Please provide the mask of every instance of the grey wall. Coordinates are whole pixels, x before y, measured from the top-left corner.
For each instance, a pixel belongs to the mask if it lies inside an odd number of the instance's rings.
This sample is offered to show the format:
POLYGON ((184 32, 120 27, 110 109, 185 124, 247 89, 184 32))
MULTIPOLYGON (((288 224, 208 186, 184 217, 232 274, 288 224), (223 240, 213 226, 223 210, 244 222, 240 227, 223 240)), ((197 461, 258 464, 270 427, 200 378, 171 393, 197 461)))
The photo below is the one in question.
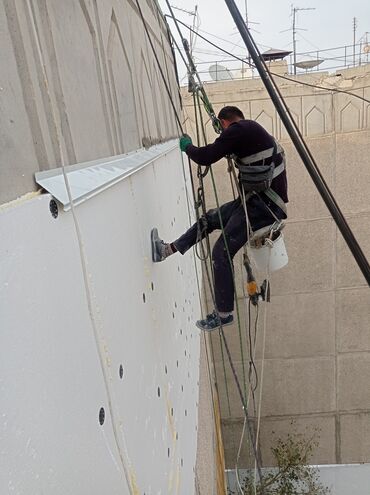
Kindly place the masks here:
MULTIPOLYGON (((36 189, 33 177, 34 172, 58 166, 61 162, 52 115, 54 109, 59 130, 63 136, 63 146, 67 165, 123 153, 151 143, 164 140, 176 134, 175 120, 134 0, 103 0, 1 0, 0 5, 0 65, 2 72, 0 95, 0 204, 36 189), (42 68, 44 62, 48 83, 47 89, 42 68)), ((140 4, 149 28, 157 54, 167 77, 176 105, 179 104, 172 53, 167 37, 166 27, 154 0, 141 0, 140 4)))
MULTIPOLYGON (((280 140, 287 153, 289 189, 289 218, 285 232, 286 243, 290 259, 289 265, 272 276, 272 301, 268 308, 268 318, 262 399, 262 414, 261 433, 263 462, 266 466, 272 463, 270 448, 274 433, 285 436, 294 420, 298 431, 319 429, 320 443, 313 459, 314 464, 370 462, 370 394, 369 390, 370 368, 370 292, 350 253, 291 143, 259 79, 207 84, 206 91, 216 111, 226 104, 239 105, 248 118, 256 119, 280 140)), ((337 94, 280 80, 280 88, 305 137, 320 168, 366 255, 370 257, 370 207, 369 203, 370 165, 370 104, 345 94, 337 94)), ((218 334, 213 336, 216 376, 220 392, 227 466, 234 467, 242 428, 243 414, 228 362, 225 376, 218 334)), ((318 74, 302 76, 301 80, 349 90, 370 99, 370 66, 336 75, 318 74)), ((248 350, 241 277, 241 257, 235 257, 236 277, 243 319, 242 332, 244 371, 248 376, 248 350)), ((221 203, 233 198, 225 162, 221 162, 214 167, 221 203)), ((226 328, 227 336, 239 376, 243 383, 243 362, 238 332, 236 326, 226 328)), ((184 99, 189 131, 194 133, 194 114, 191 101, 184 90, 184 99)), ((257 367, 261 376, 262 318, 257 335, 257 367)), ((245 440, 240 465, 248 465, 248 446, 245 440)), ((208 179, 208 207, 215 206, 214 194, 208 179)), ((216 138, 208 122, 207 128, 210 141, 216 138)))

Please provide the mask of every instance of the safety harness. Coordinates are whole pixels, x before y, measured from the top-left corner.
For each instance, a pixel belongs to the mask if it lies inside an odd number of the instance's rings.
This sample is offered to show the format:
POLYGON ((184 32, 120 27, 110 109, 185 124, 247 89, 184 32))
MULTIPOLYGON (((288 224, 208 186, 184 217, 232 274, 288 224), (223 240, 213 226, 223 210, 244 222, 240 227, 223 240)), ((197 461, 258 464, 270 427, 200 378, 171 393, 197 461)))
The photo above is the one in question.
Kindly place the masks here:
POLYGON ((236 167, 239 171, 239 180, 247 199, 252 195, 256 193, 263 193, 273 202, 286 214, 287 211, 285 203, 281 198, 271 187, 272 181, 285 170, 286 166, 284 149, 274 139, 274 146, 267 149, 246 157, 240 158, 235 155, 232 156, 236 167), (275 163, 280 156, 282 162, 276 166, 275 163), (273 158, 269 164, 265 164, 265 161, 270 158, 273 158))

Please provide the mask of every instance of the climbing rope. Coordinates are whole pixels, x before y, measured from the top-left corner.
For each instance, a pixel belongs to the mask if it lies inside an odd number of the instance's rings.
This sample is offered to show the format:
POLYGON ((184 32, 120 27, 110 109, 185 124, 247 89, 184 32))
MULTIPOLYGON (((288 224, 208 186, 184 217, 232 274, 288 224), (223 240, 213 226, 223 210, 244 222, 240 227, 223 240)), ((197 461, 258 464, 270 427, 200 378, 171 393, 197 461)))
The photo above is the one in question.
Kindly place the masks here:
MULTIPOLYGON (((222 327, 220 329, 220 335, 225 348, 240 397, 242 402, 244 415, 248 416, 248 407, 245 400, 246 396, 246 384, 244 364, 243 347, 241 336, 241 325, 239 308, 238 303, 238 296, 235 285, 235 276, 234 279, 234 287, 240 342, 240 346, 242 357, 242 363, 244 383, 244 395, 243 395, 235 368, 222 327)), ((214 123, 214 113, 208 99, 203 98, 203 92, 200 88, 204 89, 201 85, 195 86, 194 84, 190 84, 197 98, 198 113, 196 109, 195 111, 196 119, 199 112, 201 120, 201 127, 203 131, 203 138, 206 145, 206 137, 204 129, 204 123, 202 120, 202 113, 200 108, 199 99, 201 99, 203 103, 207 102, 204 106, 205 110, 214 123)), ((211 168, 210 172, 214 191, 221 229, 231 269, 234 272, 233 264, 229 250, 222 219, 220 212, 220 206, 218 198, 217 190, 212 170, 211 168)), ((251 437, 251 441, 255 455, 256 461, 258 465, 260 481, 262 482, 262 479, 256 447, 250 422, 248 417, 248 429, 251 437)), ((195 68, 193 63, 191 66, 187 65, 188 73, 194 76, 195 68)), ((184 48, 189 58, 190 57, 186 44, 184 48)), ((180 28, 178 28, 181 39, 182 39, 180 28)), ((214 297, 213 297, 214 307, 216 307, 214 297)), ((199 137, 198 127, 197 123, 197 134, 199 137)), ((208 280, 210 287, 215 284, 211 285, 210 281, 208 280)))
MULTIPOLYGON (((234 270, 233 261, 231 257, 225 232, 222 218, 220 210, 220 204, 218 196, 216 184, 212 168, 210 168, 210 174, 216 203, 222 235, 224 243, 228 258, 229 265, 231 270, 233 274, 233 278, 235 302, 236 311, 237 317, 240 346, 242 365, 243 380, 244 390, 244 398, 247 395, 246 390, 246 376, 245 372, 244 359, 243 346, 241 334, 241 322, 239 306, 238 301, 238 296, 237 289, 235 283, 235 274, 234 270)), ((204 144, 207 145, 207 140, 204 123, 200 106, 199 97, 197 100, 203 135, 204 144)))
MULTIPOLYGON (((246 421, 252 447, 256 461, 257 469, 261 485, 261 493, 264 494, 261 467, 258 453, 256 447, 254 433, 248 413, 248 407, 246 401, 246 391, 244 396, 242 390, 240 383, 227 342, 222 326, 220 327, 220 335, 226 351, 231 369, 241 402, 246 421)), ((193 78, 194 74, 198 80, 196 87, 196 92, 202 102, 207 113, 212 120, 215 129, 222 130, 217 126, 218 119, 216 118, 211 105, 206 95, 194 65, 190 67, 188 64, 189 73, 193 78)), ((175 106, 162 69, 161 69, 159 60, 156 55, 153 43, 138 1, 136 0, 137 5, 147 36, 158 66, 175 114, 177 122, 182 133, 183 132, 182 125, 175 106)), ((211 175, 220 222, 223 237, 231 268, 233 269, 232 261, 228 247, 223 224, 219 209, 219 202, 213 174, 211 168, 211 175)), ((215 300, 212 288, 214 284, 211 282, 208 271, 206 270, 210 291, 215 308, 215 300)), ((240 328, 240 316, 239 311, 237 308, 238 325, 240 328)), ((243 367, 244 383, 245 385, 244 357, 242 361, 243 367)), ((168 1, 166 1, 175 21, 173 13, 168 1)), ((234 282, 234 288, 236 295, 236 303, 238 299, 235 287, 235 279, 234 282)), ((194 184, 192 180, 193 195, 195 196, 194 184)), ((181 31, 177 25, 182 40, 181 31)), ((189 53, 184 45, 187 54, 189 53)), ((204 124, 202 127, 204 133, 204 124)))
MULTIPOLYGON (((259 405, 257 417, 257 431, 255 443, 255 450, 257 454, 255 458, 256 473, 257 471, 257 466, 260 458, 260 454, 258 444, 261 412, 263 381, 261 379, 259 405)), ((257 371, 254 362, 254 358, 251 350, 249 379, 250 385, 250 390, 252 391, 254 407, 256 410, 254 395, 254 393, 257 387, 257 371), (253 369, 256 377, 256 383, 253 387, 251 377, 251 369, 253 369)), ((246 227, 251 234, 251 232, 246 206, 246 198, 243 190, 242 195, 246 218, 246 227)), ((246 419, 244 422, 242 436, 239 447, 238 458, 239 460, 241 446, 246 424, 246 419)), ((263 347, 263 356, 264 356, 266 328, 266 319, 265 321, 263 347)), ((211 169, 211 176, 213 180, 214 190, 217 196, 217 190, 215 186, 213 175, 211 169)), ((199 113, 195 108, 195 114, 197 119, 198 112, 201 116, 201 109, 199 109, 199 113)), ((256 485, 257 477, 256 474, 254 479, 255 483, 255 491, 256 489, 256 485)), ((216 200, 218 209, 219 209, 219 205, 218 200, 216 200)), ((206 145, 206 137, 204 134, 204 140, 206 145)), ((252 349, 252 344, 250 340, 250 349, 252 349)), ((235 180, 237 188, 238 186, 238 181, 235 180)), ((204 125, 202 121, 202 128, 204 131, 204 125)), ((257 325, 258 314, 257 312, 256 325, 257 325)), ((199 107, 199 97, 198 99, 198 109, 199 107)), ((220 217, 220 223, 222 224, 222 220, 220 217)), ((249 325, 249 335, 250 333, 250 323, 249 325)), ((244 359, 242 356, 242 361, 244 364, 244 359)), ((226 349, 228 352, 227 344, 226 344, 226 349)), ((241 350, 242 348, 242 340, 241 342, 241 350)), ((233 373, 235 373, 235 369, 233 369, 233 373)), ((266 306, 265 307, 265 315, 266 313, 266 306)), ((248 405, 249 399, 247 402, 247 407, 248 405)), ((275 215, 271 212, 275 218, 275 215)), ((222 336, 224 340, 224 335, 222 335, 222 336)), ((222 226, 222 231, 224 230, 222 226)), ((197 129, 198 131, 198 124, 197 129)), ((240 330, 240 323, 239 328, 240 330)))
MULTIPOLYGON (((179 33, 184 45, 184 48, 188 58, 188 62, 186 61, 179 48, 174 37, 172 38, 188 70, 189 78, 192 82, 189 85, 193 92, 194 107, 195 111, 196 132, 198 147, 200 143, 198 116, 198 111, 201 121, 201 127, 203 131, 203 140, 206 145, 206 137, 204 131, 204 124, 202 120, 202 115, 199 100, 201 99, 205 109, 211 119, 216 132, 220 132, 221 128, 218 120, 209 101, 192 60, 186 41, 182 36, 180 29, 178 29, 179 33), (194 75, 198 80, 198 84, 194 84, 194 75)), ((198 233, 197 240, 202 243, 206 226, 200 223, 199 209, 202 208, 202 214, 203 220, 206 212, 205 199, 203 180, 207 174, 210 167, 206 167, 205 173, 200 172, 202 167, 198 166, 197 172, 199 183, 197 198, 195 206, 198 228, 198 233)), ((208 235, 205 235, 207 248, 206 251, 201 243, 202 256, 196 250, 198 258, 204 261, 209 257, 210 251, 210 245, 208 235)), ((221 352, 225 379, 225 383, 229 412, 231 411, 224 359, 222 338, 221 340, 221 352)), ((243 348, 241 338, 241 330, 239 310, 237 308, 238 320, 238 325, 240 338, 244 381, 244 389, 246 389, 245 384, 245 377, 243 348)), ((206 273, 209 284, 211 286, 208 267, 206 265, 206 273)), ((223 220, 220 218, 221 224, 223 220)), ((212 272, 212 280, 214 278, 212 272)))
MULTIPOLYGON (((184 131, 175 105, 173 99, 158 58, 144 17, 138 0, 136 0, 137 7, 145 29, 152 51, 154 55, 161 75, 166 88, 167 94, 171 102, 172 109, 173 109, 178 126, 183 135, 184 131)), ((211 394, 213 409, 214 421, 216 421, 215 416, 215 404, 216 404, 213 391, 213 386, 211 382, 211 374, 207 340, 205 334, 204 336, 208 375, 210 383, 211 394)), ((188 158, 189 172, 194 204, 198 203, 197 202, 190 160, 188 158)), ((202 307, 199 279, 196 261, 195 262, 195 268, 197 280, 199 301, 201 309, 202 307)), ((182 165, 186 191, 186 175, 183 160, 182 165)), ((188 194, 187 196, 189 220, 191 220, 189 201, 188 194)), ((204 198, 202 197, 202 202, 200 206, 204 204, 204 198)), ((197 207, 195 211, 200 210, 197 207)), ((209 245, 207 248, 209 253, 209 245)), ((201 173, 197 175, 200 177, 201 173)), ((205 257, 204 252, 203 253, 203 257, 205 257)), ((209 277, 208 270, 207 273, 209 277)), ((198 212, 197 215, 199 217, 198 212)))

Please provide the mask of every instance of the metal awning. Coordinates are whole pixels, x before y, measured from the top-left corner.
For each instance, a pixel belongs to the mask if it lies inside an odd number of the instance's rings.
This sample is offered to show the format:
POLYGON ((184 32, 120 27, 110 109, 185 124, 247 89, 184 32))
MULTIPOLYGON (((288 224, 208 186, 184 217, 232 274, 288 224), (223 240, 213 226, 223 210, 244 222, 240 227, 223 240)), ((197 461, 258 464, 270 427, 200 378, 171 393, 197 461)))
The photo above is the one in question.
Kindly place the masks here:
POLYGON ((277 49, 271 49, 267 51, 266 51, 261 54, 261 58, 266 61, 270 61, 275 60, 282 59, 288 55, 292 53, 292 51, 281 50, 277 49))
MULTIPOLYGON (((148 149, 141 149, 121 155, 116 156, 73 165, 64 167, 66 172, 72 196, 73 205, 77 205, 83 202, 136 172, 174 149, 178 146, 178 140, 172 140, 167 142, 156 145, 148 149)), ((35 173, 35 179, 37 183, 63 204, 65 212, 71 208, 62 168, 60 167, 55 169, 35 173)))

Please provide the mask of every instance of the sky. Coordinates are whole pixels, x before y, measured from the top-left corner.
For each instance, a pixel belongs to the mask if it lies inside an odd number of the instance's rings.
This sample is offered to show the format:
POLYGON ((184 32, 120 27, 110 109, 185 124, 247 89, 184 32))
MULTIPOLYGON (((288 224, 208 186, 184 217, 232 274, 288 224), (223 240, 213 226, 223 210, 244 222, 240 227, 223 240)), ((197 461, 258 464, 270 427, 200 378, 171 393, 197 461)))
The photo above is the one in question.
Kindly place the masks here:
MULTIPOLYGON (((369 32, 367 38, 370 45, 370 0, 353 0, 342 2, 335 0, 302 0, 298 3, 292 4, 292 0, 235 0, 244 18, 247 5, 251 32, 261 52, 273 48, 292 50, 292 7, 316 9, 298 11, 296 20, 298 28, 303 30, 297 30, 297 53, 321 50, 353 44, 353 19, 356 18, 356 43, 366 38, 365 32, 369 32)), ((245 50, 239 34, 236 29, 226 4, 223 0, 171 0, 171 6, 193 11, 197 4, 200 24, 199 33, 207 37, 217 44, 239 56, 245 55, 245 50), (222 41, 204 33, 206 31, 226 40, 222 41)), ((211 47, 198 38, 194 50, 194 57, 200 69, 205 70, 213 61, 228 58, 224 55, 216 56, 216 49, 211 47)), ((187 24, 192 24, 194 17, 178 10, 174 10, 177 17, 187 24)), ((344 50, 319 54, 321 58, 333 58, 343 54, 344 50)), ((158 0, 164 13, 168 13, 165 0, 158 0)), ((309 59, 313 56, 299 56, 297 60, 309 59)), ((332 65, 337 65, 336 60, 332 65)))

